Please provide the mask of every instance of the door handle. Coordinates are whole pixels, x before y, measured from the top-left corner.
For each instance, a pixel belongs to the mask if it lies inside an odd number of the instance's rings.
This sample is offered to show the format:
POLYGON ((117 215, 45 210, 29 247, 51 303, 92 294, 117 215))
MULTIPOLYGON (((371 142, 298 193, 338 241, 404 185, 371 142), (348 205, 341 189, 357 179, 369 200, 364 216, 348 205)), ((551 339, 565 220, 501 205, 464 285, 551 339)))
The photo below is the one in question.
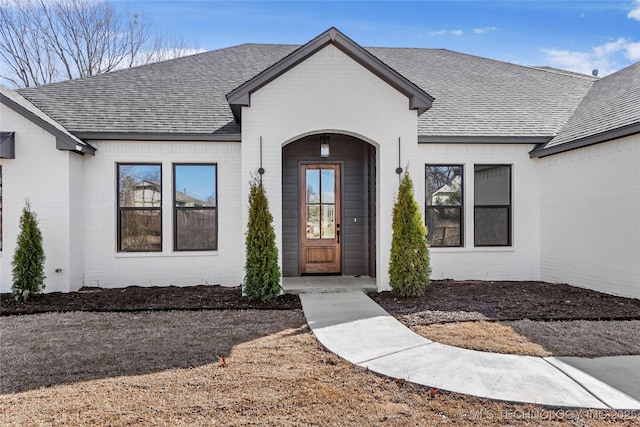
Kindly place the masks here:
POLYGON ((336 225, 337 229, 337 242, 339 245, 340 241, 340 224, 338 224, 336 225))

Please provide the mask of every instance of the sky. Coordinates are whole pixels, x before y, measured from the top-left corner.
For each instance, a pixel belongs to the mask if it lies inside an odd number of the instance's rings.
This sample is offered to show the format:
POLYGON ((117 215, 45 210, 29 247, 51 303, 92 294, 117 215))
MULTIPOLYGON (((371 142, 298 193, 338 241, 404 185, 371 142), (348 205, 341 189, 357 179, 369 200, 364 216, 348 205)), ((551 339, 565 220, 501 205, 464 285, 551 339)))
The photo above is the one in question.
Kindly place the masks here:
POLYGON ((224 1, 159 1, 145 0, 135 1, 115 0, 116 7, 141 15, 152 23, 155 28, 182 36, 189 43, 204 51, 248 43, 271 43, 304 44, 333 25, 360 45, 367 47, 411 47, 442 48, 522 65, 549 66, 589 74, 596 68, 602 77, 640 60, 640 0, 617 1, 613 0, 587 1, 568 0, 454 1, 224 1))

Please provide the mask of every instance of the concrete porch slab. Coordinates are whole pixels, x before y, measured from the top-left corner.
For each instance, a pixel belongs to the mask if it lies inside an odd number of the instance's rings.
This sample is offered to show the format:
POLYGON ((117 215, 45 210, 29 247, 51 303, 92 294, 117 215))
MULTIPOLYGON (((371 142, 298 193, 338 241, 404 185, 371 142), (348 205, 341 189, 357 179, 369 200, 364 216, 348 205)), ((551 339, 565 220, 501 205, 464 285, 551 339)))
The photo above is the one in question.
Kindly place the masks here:
POLYGON ((352 292, 356 291, 373 292, 377 291, 376 279, 368 276, 336 276, 329 275, 325 276, 282 277, 283 292, 291 294, 317 293, 352 292))

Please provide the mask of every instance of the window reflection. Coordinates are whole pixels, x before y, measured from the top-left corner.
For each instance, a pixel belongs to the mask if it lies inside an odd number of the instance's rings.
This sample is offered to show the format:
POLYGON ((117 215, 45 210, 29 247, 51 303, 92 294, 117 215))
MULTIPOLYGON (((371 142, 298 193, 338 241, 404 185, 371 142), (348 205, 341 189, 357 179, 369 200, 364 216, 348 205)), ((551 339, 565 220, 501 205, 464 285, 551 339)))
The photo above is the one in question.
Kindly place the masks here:
POLYGON ((175 164, 174 169, 174 190, 175 228, 174 245, 176 251, 217 250, 217 164, 193 164, 185 165, 175 164))
POLYGON ((462 226, 463 222, 462 208, 463 204, 463 167, 459 165, 426 165, 426 201, 425 220, 428 232, 427 237, 432 247, 450 247, 463 246, 462 226))
POLYGON ((162 198, 161 165, 139 165, 121 164, 117 166, 118 174, 118 250, 124 252, 136 252, 140 251, 153 252, 158 252, 162 250, 162 227, 161 214, 162 198))

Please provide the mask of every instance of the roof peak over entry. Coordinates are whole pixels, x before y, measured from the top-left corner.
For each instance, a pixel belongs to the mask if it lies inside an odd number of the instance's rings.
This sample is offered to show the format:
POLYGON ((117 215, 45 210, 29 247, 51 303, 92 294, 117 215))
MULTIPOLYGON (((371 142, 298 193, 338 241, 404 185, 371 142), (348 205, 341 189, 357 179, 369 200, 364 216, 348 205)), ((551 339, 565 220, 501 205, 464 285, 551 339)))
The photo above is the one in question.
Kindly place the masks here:
POLYGON ((251 94, 266 85, 330 44, 333 45, 368 70, 401 93, 409 98, 409 109, 417 110, 419 116, 432 106, 434 98, 412 82, 393 69, 334 27, 327 30, 259 74, 228 93, 226 97, 237 123, 241 122, 241 106, 250 106, 250 100, 251 94))

